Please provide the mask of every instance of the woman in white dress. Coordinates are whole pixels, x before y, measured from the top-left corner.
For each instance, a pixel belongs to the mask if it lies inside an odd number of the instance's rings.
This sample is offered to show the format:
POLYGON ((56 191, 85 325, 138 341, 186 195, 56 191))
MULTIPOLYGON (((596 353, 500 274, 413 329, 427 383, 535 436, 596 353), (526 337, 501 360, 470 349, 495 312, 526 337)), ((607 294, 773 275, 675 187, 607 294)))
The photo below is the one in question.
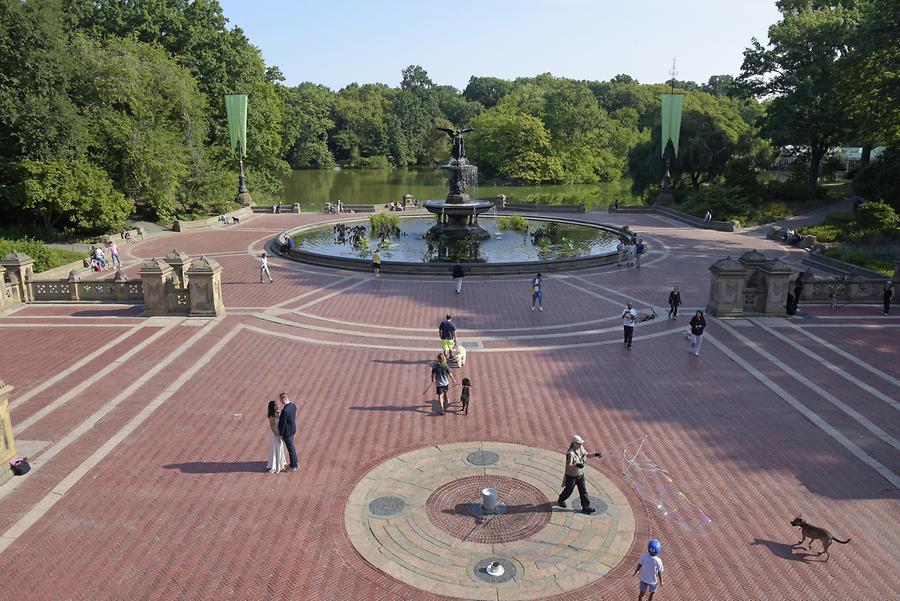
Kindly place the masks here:
POLYGON ((269 473, 276 473, 285 470, 287 466, 285 451, 285 447, 282 440, 278 435, 278 425, 280 414, 280 408, 277 402, 273 400, 269 402, 267 414, 269 426, 269 450, 266 468, 269 473))

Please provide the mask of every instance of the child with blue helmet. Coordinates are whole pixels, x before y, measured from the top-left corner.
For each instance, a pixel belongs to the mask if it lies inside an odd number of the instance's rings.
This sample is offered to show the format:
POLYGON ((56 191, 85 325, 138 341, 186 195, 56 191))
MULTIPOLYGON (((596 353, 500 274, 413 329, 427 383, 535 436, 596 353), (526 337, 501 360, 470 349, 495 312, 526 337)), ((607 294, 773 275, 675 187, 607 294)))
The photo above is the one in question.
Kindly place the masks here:
POLYGON ((647 552, 642 555, 633 575, 637 575, 640 571, 640 584, 638 601, 642 601, 645 594, 649 589, 650 594, 647 601, 652 601, 654 594, 662 584, 663 564, 660 558, 658 557, 662 550, 662 546, 659 540, 653 539, 648 543, 647 552))

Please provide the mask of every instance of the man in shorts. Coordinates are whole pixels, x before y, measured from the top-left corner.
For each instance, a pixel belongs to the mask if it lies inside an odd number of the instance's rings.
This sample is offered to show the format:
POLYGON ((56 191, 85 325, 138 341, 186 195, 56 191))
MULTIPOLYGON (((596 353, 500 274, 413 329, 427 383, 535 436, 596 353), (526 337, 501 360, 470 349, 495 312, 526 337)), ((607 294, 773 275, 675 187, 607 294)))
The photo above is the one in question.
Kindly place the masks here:
POLYGON ((439 410, 440 414, 444 414, 449 403, 448 392, 451 380, 455 385, 456 381, 448 364, 446 359, 443 354, 438 354, 436 363, 432 365, 431 380, 434 383, 440 409, 439 410))
POLYGON ((439 335, 443 352, 449 362, 453 357, 452 350, 456 343, 456 328, 452 321, 452 314, 448 313, 443 321, 439 324, 439 335))

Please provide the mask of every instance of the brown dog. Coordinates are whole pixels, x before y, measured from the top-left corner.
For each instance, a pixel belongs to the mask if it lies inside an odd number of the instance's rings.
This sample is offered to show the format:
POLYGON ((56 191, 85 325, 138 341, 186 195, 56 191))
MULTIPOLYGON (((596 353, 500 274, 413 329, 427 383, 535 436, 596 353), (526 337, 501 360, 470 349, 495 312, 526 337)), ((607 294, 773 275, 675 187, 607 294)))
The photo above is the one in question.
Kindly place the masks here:
POLYGON ((823 528, 811 525, 803 520, 802 517, 798 516, 790 522, 792 526, 796 526, 801 528, 802 540, 793 546, 800 546, 808 537, 810 541, 806 548, 811 550, 811 545, 814 540, 818 539, 822 542, 823 550, 819 555, 825 554, 830 559, 829 548, 833 541, 841 544, 845 544, 849 543, 851 539, 843 541, 833 536, 830 532, 823 528))

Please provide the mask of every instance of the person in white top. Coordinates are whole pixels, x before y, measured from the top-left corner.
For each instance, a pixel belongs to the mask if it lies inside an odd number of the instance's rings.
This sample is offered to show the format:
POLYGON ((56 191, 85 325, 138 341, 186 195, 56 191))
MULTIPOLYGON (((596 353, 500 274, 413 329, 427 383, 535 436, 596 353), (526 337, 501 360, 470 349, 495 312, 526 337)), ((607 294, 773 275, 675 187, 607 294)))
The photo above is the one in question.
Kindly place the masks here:
POLYGON ((622 321, 624 333, 624 343, 627 349, 631 349, 634 330, 637 314, 630 301, 622 314, 622 321))
POLYGON ((260 283, 263 283, 263 274, 268 278, 268 282, 271 283, 273 282, 269 271, 268 264, 267 253, 263 252, 260 257, 260 283))
POLYGON ((625 246, 626 258, 626 265, 630 266, 635 265, 636 259, 636 246, 634 243, 630 243, 625 246))
POLYGON ((645 594, 648 589, 650 593, 647 601, 652 601, 655 593, 662 584, 662 578, 664 569, 662 561, 658 556, 662 550, 662 546, 659 540, 653 538, 648 544, 648 552, 642 555, 633 575, 637 575, 640 571, 640 581, 638 601, 642 601, 645 594))
POLYGON ((621 238, 618 243, 616 248, 617 254, 617 266, 621 266, 623 259, 625 250, 625 246, 621 238))

